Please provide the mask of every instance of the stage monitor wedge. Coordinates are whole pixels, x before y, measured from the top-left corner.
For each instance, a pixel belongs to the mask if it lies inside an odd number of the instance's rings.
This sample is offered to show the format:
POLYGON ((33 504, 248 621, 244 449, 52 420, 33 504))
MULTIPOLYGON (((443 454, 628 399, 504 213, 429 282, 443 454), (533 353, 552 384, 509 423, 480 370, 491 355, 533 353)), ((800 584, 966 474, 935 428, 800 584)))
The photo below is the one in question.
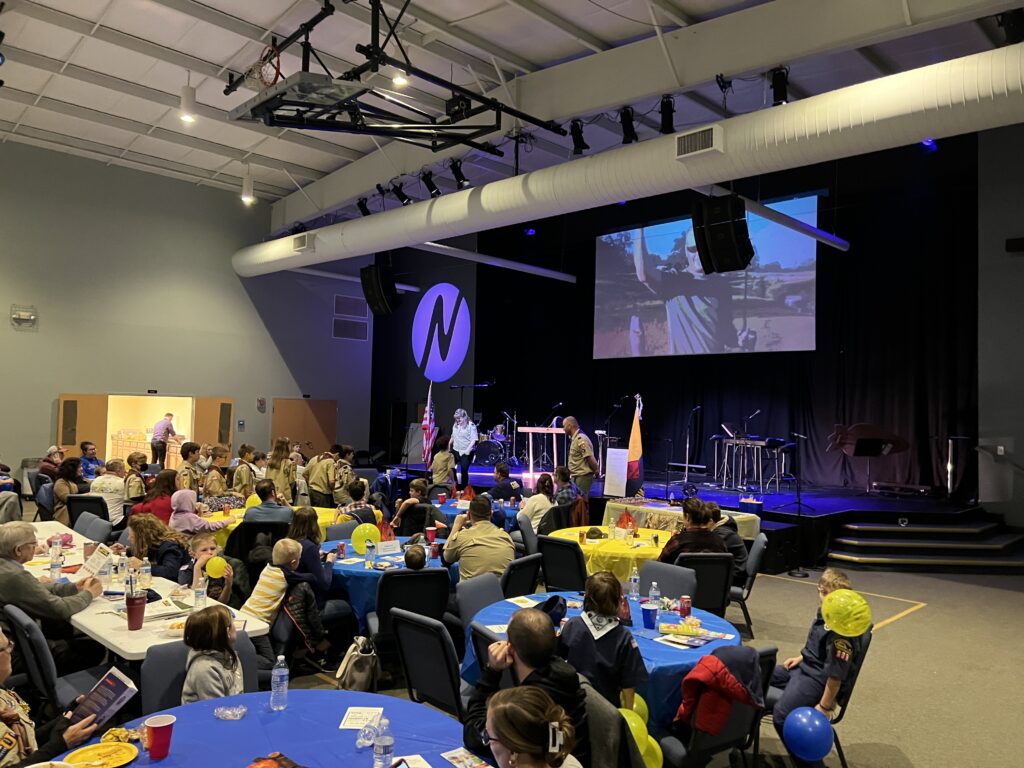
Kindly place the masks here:
POLYGON ((749 237, 744 200, 738 195, 715 197, 701 197, 695 202, 693 213, 693 230, 698 254, 704 274, 741 271, 747 268, 753 258, 754 250, 749 237))
POLYGON ((388 315, 394 312, 398 304, 399 298, 396 287, 393 273, 389 267, 381 265, 370 265, 360 269, 360 277, 365 298, 367 303, 374 315, 388 315))

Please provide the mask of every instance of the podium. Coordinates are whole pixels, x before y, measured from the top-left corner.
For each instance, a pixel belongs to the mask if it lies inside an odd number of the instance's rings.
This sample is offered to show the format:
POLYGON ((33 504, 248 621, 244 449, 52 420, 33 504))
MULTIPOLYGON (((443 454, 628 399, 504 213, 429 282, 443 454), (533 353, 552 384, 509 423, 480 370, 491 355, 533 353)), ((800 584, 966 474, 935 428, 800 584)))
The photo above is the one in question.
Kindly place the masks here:
POLYGON ((528 469, 529 483, 531 488, 535 487, 534 457, 533 446, 533 441, 534 435, 552 435, 553 449, 553 460, 554 466, 558 466, 557 436, 565 434, 563 429, 558 427, 518 427, 517 433, 528 435, 528 469))

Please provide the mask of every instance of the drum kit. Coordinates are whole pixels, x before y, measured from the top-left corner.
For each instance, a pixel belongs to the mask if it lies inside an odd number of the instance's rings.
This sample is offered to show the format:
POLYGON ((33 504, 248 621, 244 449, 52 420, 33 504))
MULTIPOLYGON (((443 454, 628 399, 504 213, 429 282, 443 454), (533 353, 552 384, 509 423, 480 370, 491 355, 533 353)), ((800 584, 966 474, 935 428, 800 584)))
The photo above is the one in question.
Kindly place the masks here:
MULTIPOLYGON (((518 465, 519 461, 515 455, 514 444, 514 437, 510 438, 508 432, 508 422, 496 424, 492 429, 481 433, 481 438, 478 442, 475 453, 475 459, 476 463, 492 466, 503 461, 511 465, 518 465)), ((514 425, 514 419, 507 420, 514 425)))

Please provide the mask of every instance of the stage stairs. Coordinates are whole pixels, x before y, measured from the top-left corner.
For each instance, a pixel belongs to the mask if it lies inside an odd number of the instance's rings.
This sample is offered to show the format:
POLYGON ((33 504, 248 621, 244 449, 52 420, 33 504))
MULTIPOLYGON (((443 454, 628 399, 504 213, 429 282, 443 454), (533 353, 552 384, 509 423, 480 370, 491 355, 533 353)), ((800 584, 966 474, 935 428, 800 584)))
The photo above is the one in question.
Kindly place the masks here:
POLYGON ((1001 516, 989 513, 979 506, 972 506, 950 513, 931 515, 916 514, 904 516, 898 514, 865 512, 849 514, 833 531, 828 554, 830 564, 885 569, 972 572, 1009 572, 1024 573, 1024 532, 1007 528, 1001 516))

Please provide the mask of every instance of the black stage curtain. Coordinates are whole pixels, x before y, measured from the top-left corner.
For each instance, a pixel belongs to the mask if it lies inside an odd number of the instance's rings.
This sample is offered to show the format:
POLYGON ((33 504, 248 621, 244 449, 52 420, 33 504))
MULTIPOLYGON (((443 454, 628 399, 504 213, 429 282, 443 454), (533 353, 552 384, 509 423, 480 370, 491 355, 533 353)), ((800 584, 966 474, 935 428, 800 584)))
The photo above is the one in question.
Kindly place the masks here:
POLYGON ((632 400, 623 400, 621 410, 612 407, 623 395, 643 394, 645 462, 648 469, 663 469, 667 458, 680 462, 689 409, 701 404, 693 424, 691 461, 711 464, 714 450, 708 439, 723 421, 740 421, 759 407, 763 412, 749 423, 749 432, 771 437, 802 433, 804 480, 823 486, 865 486, 866 460, 825 451, 834 424, 874 423, 909 440, 911 450, 872 461, 872 479, 944 487, 947 435, 965 435, 956 479, 961 493, 971 495, 976 487, 976 465, 971 448, 977 432, 977 149, 974 135, 943 141, 933 154, 916 145, 735 183, 737 192, 765 199, 820 190, 819 225, 851 241, 847 254, 818 245, 817 351, 801 353, 766 353, 593 361, 594 237, 607 232, 688 215, 692 198, 688 191, 480 234, 481 252, 577 274, 575 285, 483 266, 478 271, 476 360, 477 380, 496 379, 496 386, 478 392, 477 407, 486 426, 501 421, 500 409, 517 412, 521 423, 540 423, 559 400, 558 415, 577 415, 588 434, 605 426, 626 443, 632 418, 632 400))

